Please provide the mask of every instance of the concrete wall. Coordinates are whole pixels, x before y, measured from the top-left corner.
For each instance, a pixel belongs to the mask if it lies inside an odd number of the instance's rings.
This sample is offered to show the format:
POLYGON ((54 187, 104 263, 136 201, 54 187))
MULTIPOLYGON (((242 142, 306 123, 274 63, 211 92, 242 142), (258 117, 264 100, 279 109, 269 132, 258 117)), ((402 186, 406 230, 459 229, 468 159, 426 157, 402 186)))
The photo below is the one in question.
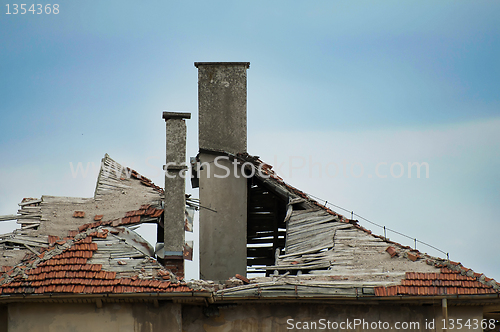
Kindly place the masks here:
POLYGON ((27 303, 23 304, 9 304, 8 313, 8 331, 19 332, 59 332, 63 331, 84 332, 92 331, 119 332, 138 332, 181 331, 181 309, 180 305, 168 303, 155 308, 152 304, 134 303, 104 303, 102 308, 97 308, 95 304, 79 304, 69 303, 65 304, 37 303, 27 303))
MULTIPOLYGON (((448 331, 469 331, 474 330, 464 326, 459 329, 458 323, 460 318, 462 320, 459 324, 465 324, 469 318, 473 326, 474 324, 473 319, 477 320, 479 325, 480 325, 483 318, 483 306, 448 306, 448 322, 446 327, 448 331), (455 326, 452 329, 452 324, 455 326)), ((442 311, 438 311, 436 318, 436 329, 441 330, 444 326, 442 311)), ((480 328, 474 331, 481 331, 482 329, 480 328)))
MULTIPOLYGON (((383 323, 386 322, 389 330, 397 331, 396 322, 400 328, 404 327, 403 323, 414 323, 418 322, 419 326, 408 327, 407 331, 441 331, 437 323, 433 328, 431 321, 437 322, 441 314, 441 306, 417 306, 399 305, 389 306, 385 305, 359 306, 326 305, 316 304, 302 305, 284 304, 249 304, 217 309, 219 314, 215 315, 216 311, 204 309, 200 307, 184 307, 183 312, 183 331, 190 332, 214 331, 221 332, 231 331, 254 332, 269 332, 307 330, 311 331, 356 330, 385 331, 383 323), (345 323, 342 330, 342 326, 335 328, 334 324, 340 324, 345 323), (363 330, 363 318, 366 326, 363 330), (355 321, 361 324, 355 327, 355 321), (373 330, 370 324, 375 324, 373 330)), ((461 318, 465 321, 469 318, 482 319, 482 307, 477 306, 469 307, 449 307, 449 318, 461 318)), ((470 331, 464 327, 460 331, 470 331)))
POLYGON ((0 332, 7 332, 8 330, 8 305, 0 305, 0 332))
POLYGON ((216 155, 206 154, 200 154, 200 159, 204 167, 200 172, 200 204, 212 210, 200 208, 200 278, 207 280, 226 280, 237 274, 246 275, 246 265, 247 253, 246 249, 247 198, 247 179, 241 176, 240 170, 234 177, 234 167, 229 160, 219 160, 215 162, 216 155), (216 174, 222 176, 227 173, 219 164, 231 170, 231 174, 224 178, 215 178, 216 174))
MULTIPOLYGON (((1 322, 0 331, 32 332, 88 331, 153 332, 158 331, 181 332, 223 332, 228 331, 256 332, 295 331, 299 330, 320 331, 346 330, 359 331, 365 330, 376 331, 398 330, 413 331, 441 331, 441 306, 395 305, 338 305, 316 304, 250 304, 226 305, 221 307, 209 306, 184 305, 168 303, 160 303, 159 307, 143 303, 104 303, 102 308, 97 308, 95 304, 55 303, 8 304, 8 310, 2 310, 4 318, 1 322), (8 330, 7 327, 7 311, 8 313, 8 330)), ((465 324, 468 319, 481 321, 483 308, 479 306, 449 306, 448 311, 449 318, 456 322, 458 318, 465 324)), ((462 329, 448 329, 454 331, 473 331, 464 325, 462 329)))

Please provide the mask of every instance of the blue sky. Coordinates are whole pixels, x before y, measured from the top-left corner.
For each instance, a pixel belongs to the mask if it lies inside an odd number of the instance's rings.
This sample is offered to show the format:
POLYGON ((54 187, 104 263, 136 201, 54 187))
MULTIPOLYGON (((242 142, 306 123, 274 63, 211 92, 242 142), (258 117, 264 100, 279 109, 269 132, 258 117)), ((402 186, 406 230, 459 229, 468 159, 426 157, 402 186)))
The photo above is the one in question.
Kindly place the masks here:
MULTIPOLYGON (((293 185, 368 218, 450 252, 451 258, 500 280, 499 240, 500 188, 500 2, 496 0, 420 0, 253 2, 159 1, 65 1, 59 4, 60 14, 6 14, 8 1, 0 0, 0 214, 13 214, 22 198, 44 195, 92 196, 96 176, 72 178, 69 163, 98 163, 105 153, 163 185, 160 169, 164 158, 164 123, 160 116, 163 110, 193 113, 193 119, 188 121, 188 157, 197 153, 197 73, 194 61, 249 61, 248 82, 248 113, 249 151, 271 163, 283 163, 283 178, 293 185), (429 178, 391 177, 388 169, 394 162, 406 166, 408 162, 428 162, 430 171, 429 178), (328 177, 323 171, 328 163, 343 164, 364 166, 364 177, 328 177), (382 161, 388 163, 383 172, 388 178, 374 177, 375 166, 382 161), (308 170, 311 163, 322 162, 323 173, 308 170)), ((393 238, 408 245, 410 240, 393 238)), ((381 234, 374 226, 363 225, 381 234)))

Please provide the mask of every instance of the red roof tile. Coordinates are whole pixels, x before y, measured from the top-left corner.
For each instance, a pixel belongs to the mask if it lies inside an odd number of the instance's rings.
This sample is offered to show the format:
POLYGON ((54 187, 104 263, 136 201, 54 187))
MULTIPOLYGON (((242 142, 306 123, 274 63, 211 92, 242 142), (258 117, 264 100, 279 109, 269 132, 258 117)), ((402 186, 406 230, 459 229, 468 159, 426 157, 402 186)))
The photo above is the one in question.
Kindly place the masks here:
MULTIPOLYGON (((490 285, 480 281, 482 274, 474 274, 474 277, 463 275, 458 271, 443 267, 439 273, 406 272, 405 277, 399 286, 379 287, 375 287, 375 296, 415 295, 422 296, 452 294, 467 295, 494 293, 500 293, 500 289, 496 289, 490 285)), ((465 273, 465 269, 461 269, 462 272, 465 273)), ((453 267, 457 265, 452 263, 453 267)))
MULTIPOLYGON (((89 264, 88 261, 98 249, 97 243, 92 241, 92 237, 105 238, 109 230, 103 229, 90 232, 91 235, 75 242, 73 237, 66 240, 61 240, 57 237, 49 237, 50 247, 46 250, 50 251, 57 246, 58 241, 62 244, 67 242, 72 245, 59 254, 53 256, 42 254, 38 256, 42 261, 32 268, 20 264, 14 268, 21 270, 29 277, 19 280, 20 274, 15 275, 15 277, 5 277, 0 280, 0 294, 33 293, 37 294, 52 293, 72 293, 81 294, 104 293, 157 292, 189 292, 193 291, 182 283, 174 284, 161 279, 170 277, 170 272, 165 270, 159 270, 157 279, 139 279, 137 275, 132 278, 117 278, 117 272, 104 271, 102 264, 89 264)), ((15 269, 5 266, 1 268, 7 275, 12 276, 15 269)), ((134 220, 140 220, 140 216, 133 216, 134 220)), ((85 230, 96 224, 86 225, 85 230)), ((164 210, 158 210, 153 208, 155 212, 164 210)))
POLYGON ((391 258, 397 255, 396 249, 392 246, 388 246, 390 247, 387 247, 386 251, 390 254, 391 258))
POLYGON ((414 254, 409 252, 407 255, 410 260, 415 261, 419 258, 418 254, 414 254))
POLYGON ((164 210, 162 209, 156 209, 154 213, 153 212, 152 217, 160 217, 163 213, 164 210))

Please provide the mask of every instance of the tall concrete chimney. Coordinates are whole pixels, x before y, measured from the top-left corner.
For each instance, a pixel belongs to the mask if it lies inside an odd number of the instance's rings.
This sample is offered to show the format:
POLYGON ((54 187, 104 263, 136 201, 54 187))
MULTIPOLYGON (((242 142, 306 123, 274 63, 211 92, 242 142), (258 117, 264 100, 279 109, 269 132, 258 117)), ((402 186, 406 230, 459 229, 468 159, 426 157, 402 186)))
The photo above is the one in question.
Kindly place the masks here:
POLYGON ((241 169, 233 165, 227 154, 245 153, 247 148, 247 117, 246 113, 247 97, 247 71, 250 62, 195 62, 198 72, 199 134, 199 157, 202 167, 199 171, 200 185, 200 205, 205 208, 200 209, 200 278, 208 280, 226 280, 236 274, 246 276, 247 256, 246 244, 247 240, 247 179, 241 175, 241 169))
POLYGON ((185 119, 190 119, 191 113, 162 112, 166 123, 166 164, 164 168, 165 174, 165 193, 164 216, 164 240, 163 263, 177 275, 183 277, 184 271, 183 248, 185 241, 185 209, 186 205, 185 198, 185 178, 179 174, 187 169, 186 162, 186 128, 185 119))

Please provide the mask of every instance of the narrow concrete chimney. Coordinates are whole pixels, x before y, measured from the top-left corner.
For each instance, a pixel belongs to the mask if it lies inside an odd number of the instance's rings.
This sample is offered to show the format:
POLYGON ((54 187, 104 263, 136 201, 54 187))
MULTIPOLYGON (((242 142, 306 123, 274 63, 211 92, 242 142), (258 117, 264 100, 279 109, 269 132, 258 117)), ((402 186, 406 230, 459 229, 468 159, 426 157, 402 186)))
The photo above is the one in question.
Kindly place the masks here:
POLYGON ((245 153, 247 148, 247 117, 246 113, 247 97, 247 70, 250 64, 246 62, 196 62, 195 65, 198 69, 199 134, 199 157, 202 167, 199 171, 200 185, 200 205, 205 208, 200 209, 200 278, 208 280, 226 280, 236 274, 246 275, 247 257, 247 179, 241 175, 241 169, 233 165, 227 154, 245 153))
POLYGON ((164 216, 164 240, 163 263, 179 276, 183 277, 184 271, 183 248, 185 241, 185 232, 184 228, 185 220, 185 178, 179 174, 187 169, 186 162, 186 128, 185 119, 190 119, 191 113, 162 112, 166 123, 166 165, 164 166, 165 176, 165 193, 164 216))

